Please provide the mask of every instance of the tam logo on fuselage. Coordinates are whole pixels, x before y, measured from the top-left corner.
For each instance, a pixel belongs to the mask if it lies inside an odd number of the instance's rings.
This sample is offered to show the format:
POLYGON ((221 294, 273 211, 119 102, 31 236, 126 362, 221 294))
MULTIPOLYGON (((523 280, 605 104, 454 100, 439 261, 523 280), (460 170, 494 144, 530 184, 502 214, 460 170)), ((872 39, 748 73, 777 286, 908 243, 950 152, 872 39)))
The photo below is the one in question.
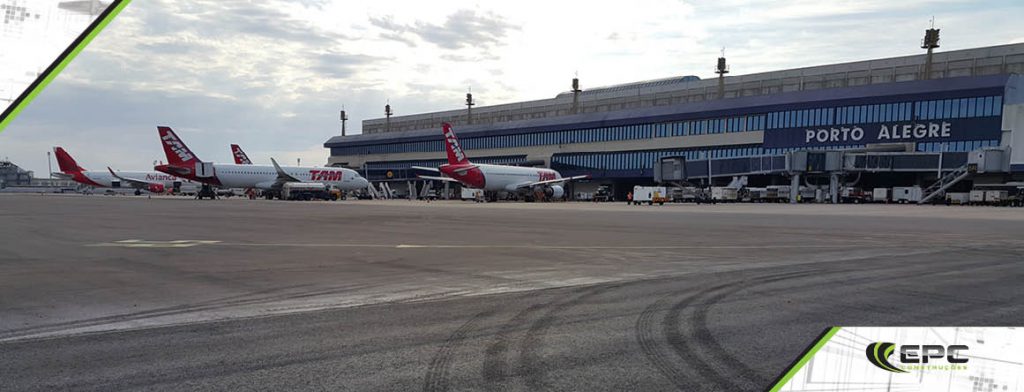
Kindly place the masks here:
POLYGON ((162 137, 165 144, 169 146, 172 151, 183 161, 188 161, 194 158, 194 157, 180 141, 173 134, 169 133, 162 137))
POLYGON ((544 171, 539 171, 538 173, 539 181, 544 181, 553 180, 557 179, 556 175, 554 172, 544 171))
POLYGON ((343 177, 343 172, 339 171, 317 170, 309 170, 310 174, 311 180, 316 181, 332 181, 334 182, 341 181, 343 177))
POLYGON ((452 150, 458 161, 462 161, 465 160, 465 155, 462 150, 460 145, 452 130, 448 129, 445 134, 445 136, 452 149, 452 150))

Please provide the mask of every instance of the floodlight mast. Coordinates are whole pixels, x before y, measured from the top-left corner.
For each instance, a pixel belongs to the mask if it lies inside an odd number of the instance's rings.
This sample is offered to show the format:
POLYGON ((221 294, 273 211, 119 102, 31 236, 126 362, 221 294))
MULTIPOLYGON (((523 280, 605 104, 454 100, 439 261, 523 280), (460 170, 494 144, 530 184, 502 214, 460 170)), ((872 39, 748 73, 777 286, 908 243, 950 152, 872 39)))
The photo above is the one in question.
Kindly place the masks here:
POLYGON ((933 59, 933 50, 939 47, 939 35, 940 29, 934 29, 934 16, 930 23, 930 28, 925 31, 925 36, 922 42, 921 48, 927 50, 922 79, 926 80, 931 79, 933 59))

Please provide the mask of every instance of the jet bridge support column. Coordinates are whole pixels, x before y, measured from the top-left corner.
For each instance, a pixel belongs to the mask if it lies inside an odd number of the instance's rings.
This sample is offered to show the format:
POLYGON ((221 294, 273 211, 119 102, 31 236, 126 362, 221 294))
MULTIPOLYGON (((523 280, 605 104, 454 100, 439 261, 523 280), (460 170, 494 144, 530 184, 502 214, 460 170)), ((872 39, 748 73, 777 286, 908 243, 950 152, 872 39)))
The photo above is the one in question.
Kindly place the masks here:
POLYGON ((443 181, 444 191, 443 199, 446 200, 448 200, 450 196, 449 183, 448 181, 443 181))
POLYGON ((800 173, 794 173, 791 175, 790 204, 796 204, 800 193, 799 191, 800 185, 800 173))

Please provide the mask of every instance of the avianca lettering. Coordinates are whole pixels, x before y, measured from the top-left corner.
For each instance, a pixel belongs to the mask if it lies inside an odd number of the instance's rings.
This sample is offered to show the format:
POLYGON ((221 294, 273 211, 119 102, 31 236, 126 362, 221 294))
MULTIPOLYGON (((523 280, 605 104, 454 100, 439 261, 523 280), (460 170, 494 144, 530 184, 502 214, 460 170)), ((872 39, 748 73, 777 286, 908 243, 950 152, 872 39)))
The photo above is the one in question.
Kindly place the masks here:
POLYGON ((538 172, 539 181, 555 180, 556 176, 554 172, 540 171, 542 172, 538 172))
POLYGON ((171 181, 175 180, 175 178, 171 176, 167 175, 161 175, 147 174, 146 176, 146 180, 151 181, 171 181))
POLYGON ((310 170, 310 174, 311 180, 316 181, 325 181, 334 182, 341 181, 343 177, 343 172, 338 171, 318 170, 310 170))
POLYGON ((459 162, 465 159, 465 156, 454 133, 449 128, 445 134, 446 138, 452 149, 454 154, 459 162))
POLYGON ((194 158, 194 157, 180 141, 172 134, 168 133, 162 137, 165 144, 169 146, 174 153, 183 161, 188 161, 194 158))

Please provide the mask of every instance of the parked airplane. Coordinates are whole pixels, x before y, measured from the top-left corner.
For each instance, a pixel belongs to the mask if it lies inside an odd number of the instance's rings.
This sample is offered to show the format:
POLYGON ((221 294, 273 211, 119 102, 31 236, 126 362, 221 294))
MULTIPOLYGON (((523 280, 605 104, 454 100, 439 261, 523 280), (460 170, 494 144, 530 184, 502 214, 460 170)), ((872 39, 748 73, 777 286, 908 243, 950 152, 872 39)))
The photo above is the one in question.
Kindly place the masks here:
POLYGON ((235 164, 244 165, 251 165, 252 163, 251 161, 240 147, 239 145, 235 144, 231 144, 232 154, 234 158, 235 164))
POLYGON ((475 164, 470 161, 461 147, 450 123, 443 123, 443 131, 446 147, 448 163, 437 168, 419 167, 412 167, 413 169, 438 173, 440 176, 430 176, 418 175, 423 179, 457 182, 467 187, 490 191, 523 193, 527 192, 542 193, 547 197, 556 199, 564 196, 564 188, 560 184, 570 181, 589 178, 589 174, 564 178, 556 171, 551 169, 503 165, 481 164, 475 164))
POLYGON ((158 131, 169 164, 156 166, 155 170, 210 185, 227 188, 254 188, 264 190, 268 198, 278 195, 285 183, 317 183, 333 186, 344 191, 368 188, 369 182, 353 170, 345 168, 280 166, 271 158, 273 166, 245 164, 218 164, 200 161, 197 157, 169 127, 159 126, 158 131))
POLYGON ((109 188, 136 188, 136 195, 141 194, 141 190, 147 190, 154 193, 161 193, 167 190, 179 187, 186 180, 160 172, 150 171, 137 172, 115 171, 108 167, 106 171, 89 171, 83 168, 61 147, 53 147, 61 173, 53 173, 57 178, 69 179, 82 184, 98 187, 109 188))

